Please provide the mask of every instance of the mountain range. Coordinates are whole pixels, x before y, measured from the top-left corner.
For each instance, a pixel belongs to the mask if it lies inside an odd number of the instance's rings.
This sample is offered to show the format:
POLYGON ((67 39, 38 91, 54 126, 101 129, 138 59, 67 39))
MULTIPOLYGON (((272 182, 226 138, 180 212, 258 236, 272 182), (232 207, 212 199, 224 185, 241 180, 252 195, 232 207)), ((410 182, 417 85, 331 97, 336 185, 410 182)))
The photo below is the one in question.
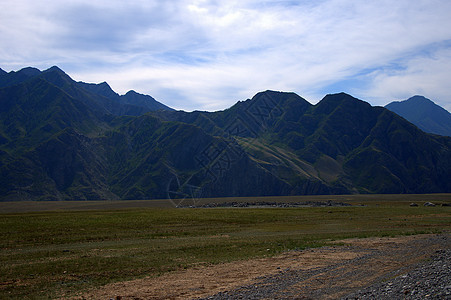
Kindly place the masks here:
POLYGON ((16 72, 0 72, 0 201, 23 200, 170 199, 179 201, 186 198, 285 195, 376 193, 422 193, 451 192, 451 138, 425 133, 407 120, 382 107, 374 107, 345 93, 327 95, 318 104, 313 105, 294 93, 264 91, 223 111, 211 112, 192 112, 176 111, 148 96, 131 91, 122 96, 115 93, 107 83, 91 84, 74 81, 58 67, 42 71, 29 67, 16 72))
POLYGON ((425 132, 443 135, 451 137, 451 113, 439 106, 429 99, 417 95, 403 101, 397 101, 389 103, 384 107, 403 117, 410 122, 414 124, 425 132))

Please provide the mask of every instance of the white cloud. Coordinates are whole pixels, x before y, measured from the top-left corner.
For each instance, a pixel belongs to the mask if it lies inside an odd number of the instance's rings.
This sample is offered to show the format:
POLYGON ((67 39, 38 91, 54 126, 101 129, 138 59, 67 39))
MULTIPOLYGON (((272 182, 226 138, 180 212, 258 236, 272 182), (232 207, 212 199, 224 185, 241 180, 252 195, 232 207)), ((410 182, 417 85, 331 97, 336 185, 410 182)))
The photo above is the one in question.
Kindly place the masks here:
POLYGON ((235 1, 191 0, 155 1, 89 1, 85 0, 59 1, 14 0, 9 3, 0 2, 0 44, 9 46, 0 48, 0 67, 6 70, 19 68, 30 65, 45 68, 56 64, 78 80, 98 82, 106 80, 117 92, 124 93, 130 89, 149 94, 171 106, 187 110, 200 109, 214 110, 223 109, 262 90, 269 89, 294 91, 315 103, 329 87, 347 81, 342 90, 382 105, 394 98, 408 97, 410 92, 423 94, 449 109, 451 100, 448 96, 450 75, 448 51, 451 47, 446 41, 451 40, 451 2, 446 0, 354 1, 346 0, 300 1, 265 1, 249 0, 235 1), (390 68, 392 64, 400 65, 402 69, 390 68), (363 80, 365 92, 360 85, 363 80))
POLYGON ((397 68, 389 68, 377 70, 367 75, 370 84, 365 90, 355 90, 376 105, 384 105, 394 100, 404 100, 414 95, 423 95, 440 104, 449 111, 451 111, 451 97, 449 88, 451 64, 451 48, 437 50, 427 55, 417 56, 402 62, 397 68))

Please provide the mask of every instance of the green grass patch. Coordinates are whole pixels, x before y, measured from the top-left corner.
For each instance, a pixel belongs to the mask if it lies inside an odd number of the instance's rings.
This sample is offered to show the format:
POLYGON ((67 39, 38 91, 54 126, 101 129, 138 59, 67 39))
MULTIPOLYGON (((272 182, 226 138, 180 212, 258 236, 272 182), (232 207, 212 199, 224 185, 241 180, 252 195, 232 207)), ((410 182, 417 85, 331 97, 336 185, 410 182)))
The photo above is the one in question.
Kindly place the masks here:
POLYGON ((263 208, 169 209, 135 208, 131 209, 18 213, 0 214, 0 298, 35 299, 53 298, 62 295, 74 295, 84 290, 112 282, 147 276, 157 276, 166 272, 190 267, 194 265, 226 262, 257 257, 271 256, 284 251, 325 245, 332 240, 355 237, 388 236, 449 231, 451 227, 451 207, 410 207, 404 202, 379 202, 373 201, 365 206, 305 208, 263 208))

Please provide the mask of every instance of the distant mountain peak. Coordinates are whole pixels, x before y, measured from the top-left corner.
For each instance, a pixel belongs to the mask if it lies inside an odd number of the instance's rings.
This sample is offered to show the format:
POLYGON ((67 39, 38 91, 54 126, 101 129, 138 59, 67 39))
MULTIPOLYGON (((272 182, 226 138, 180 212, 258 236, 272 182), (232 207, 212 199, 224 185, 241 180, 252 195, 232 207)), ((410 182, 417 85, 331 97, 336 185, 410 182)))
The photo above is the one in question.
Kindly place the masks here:
POLYGON ((300 96, 293 92, 289 92, 270 90, 267 90, 256 93, 251 100, 257 100, 262 97, 267 97, 275 99, 286 99, 292 97, 301 98, 300 96))
POLYGON ((319 102, 315 105, 317 108, 316 113, 328 114, 337 109, 341 108, 345 110, 353 109, 366 109, 372 106, 368 103, 343 92, 333 94, 328 94, 319 102))
MULTIPOLYGON (((414 95, 406 100, 396 101, 394 101, 386 105, 385 107, 390 109, 391 108, 395 108, 395 109, 400 106, 418 105, 422 105, 422 109, 423 108, 442 110, 446 111, 444 108, 438 105, 433 101, 432 100, 421 95, 414 95)), ((417 111, 417 113, 422 113, 421 111, 417 111)))
POLYGON ((338 93, 332 94, 327 94, 317 105, 331 106, 335 106, 340 105, 343 103, 350 103, 365 102, 363 101, 358 99, 346 93, 342 92, 338 93))
POLYGON ((382 108, 376 108, 345 93, 327 95, 319 104, 313 105, 294 93, 267 90, 226 110, 217 112, 195 112, 173 111, 152 98, 132 90, 121 96, 115 93, 106 82, 91 84, 74 81, 56 66, 32 77, 20 72, 10 72, 0 78, 0 200, 30 200, 171 199, 180 201, 202 197, 245 197, 320 194, 378 193, 451 193, 451 138, 426 134, 401 117, 382 108))
POLYGON ((17 73, 21 73, 28 76, 36 76, 42 73, 41 72, 39 69, 32 67, 27 67, 22 69, 17 73))
POLYGON ((133 95, 144 95, 137 92, 134 90, 130 90, 124 95, 130 95, 128 96, 133 95))
POLYGON ((340 92, 338 93, 332 93, 326 94, 326 96, 324 97, 332 96, 336 97, 341 96, 345 96, 355 98, 349 94, 348 94, 345 92, 340 92))
POLYGON ((406 119, 424 131, 430 133, 448 136, 451 136, 451 115, 447 110, 436 104, 432 100, 420 95, 416 95, 406 100, 400 101, 395 101, 388 104, 384 107, 390 110, 406 119))
POLYGON ((415 99, 425 99, 430 101, 431 100, 421 95, 415 95, 406 100, 415 99))
POLYGON ((74 81, 73 80, 67 73, 66 74, 63 70, 56 66, 52 66, 52 67, 42 72, 40 73, 44 75, 52 74, 53 76, 57 75, 56 76, 62 77, 60 78, 70 79, 70 81, 74 81))
POLYGON ((273 90, 266 90, 264 91, 258 92, 255 96, 264 94, 271 95, 277 95, 286 94, 284 95, 290 94, 294 94, 294 92, 277 91, 273 90))
POLYGON ((45 71, 44 72, 48 71, 51 72, 49 71, 56 72, 60 72, 66 74, 64 71, 57 66, 53 66, 51 67, 45 71))
POLYGON ((420 95, 414 95, 406 100, 396 101, 397 103, 402 102, 419 102, 432 103, 436 104, 433 101, 429 99, 424 96, 420 95))
POLYGON ((328 101, 332 100, 333 101, 352 100, 355 100, 362 101, 356 98, 351 95, 344 92, 340 92, 338 93, 327 94, 323 99, 323 100, 327 99, 328 101))
POLYGON ((136 105, 146 107, 150 109, 151 110, 173 110, 173 109, 159 102, 152 97, 148 95, 141 94, 133 90, 129 90, 125 95, 121 96, 121 98, 124 102, 132 105, 136 105))
MULTIPOLYGON (((295 93, 293 92, 287 92, 270 90, 266 90, 266 91, 259 92, 252 97, 252 99, 249 99, 243 102, 251 101, 252 102, 257 102, 262 100, 260 99, 268 98, 270 99, 279 105, 280 105, 285 101, 288 99, 292 98, 296 98, 303 101, 307 102, 307 101, 295 93)), ((242 102, 240 101, 240 103, 244 103, 242 102)))
POLYGON ((308 101, 293 92, 286 92, 270 90, 260 92, 256 93, 252 98, 244 101, 239 101, 229 109, 236 109, 245 111, 249 111, 256 110, 258 114, 264 111, 269 112, 273 115, 276 115, 282 113, 282 110, 296 110, 295 108, 301 107, 306 108, 312 105, 308 101))
POLYGON ((401 103, 417 103, 417 104, 421 103, 431 105, 438 105, 434 103, 431 99, 426 98, 425 96, 419 95, 415 95, 405 100, 402 100, 394 101, 386 105, 387 106, 391 105, 390 106, 401 103))
POLYGON ((120 96, 112 89, 108 83, 104 81, 104 82, 98 84, 92 83, 78 82, 79 86, 80 85, 85 89, 96 94, 103 96, 116 101, 119 101, 120 96))
POLYGON ((5 87, 15 85, 23 82, 33 77, 38 76, 42 73, 39 69, 31 67, 27 67, 17 71, 12 71, 8 73, 6 72, 0 72, 1 77, 0 78, 0 87, 5 87))

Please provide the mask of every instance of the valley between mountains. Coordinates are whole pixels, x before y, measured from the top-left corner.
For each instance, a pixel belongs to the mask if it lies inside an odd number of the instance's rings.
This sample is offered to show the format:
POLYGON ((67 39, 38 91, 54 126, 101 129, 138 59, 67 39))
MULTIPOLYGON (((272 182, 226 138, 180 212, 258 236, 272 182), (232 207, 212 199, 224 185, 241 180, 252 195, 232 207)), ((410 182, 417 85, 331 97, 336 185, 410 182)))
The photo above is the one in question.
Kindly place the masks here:
POLYGON ((14 72, 0 74, 0 201, 40 200, 167 199, 175 200, 214 197, 379 193, 451 193, 451 137, 425 133, 407 120, 382 107, 374 107, 345 93, 327 95, 315 106, 294 93, 264 91, 223 111, 211 112, 196 111, 192 112, 176 111, 148 96, 131 91, 121 96, 114 92, 107 83, 91 84, 74 81, 59 68, 53 67, 45 71, 29 68, 14 72))

